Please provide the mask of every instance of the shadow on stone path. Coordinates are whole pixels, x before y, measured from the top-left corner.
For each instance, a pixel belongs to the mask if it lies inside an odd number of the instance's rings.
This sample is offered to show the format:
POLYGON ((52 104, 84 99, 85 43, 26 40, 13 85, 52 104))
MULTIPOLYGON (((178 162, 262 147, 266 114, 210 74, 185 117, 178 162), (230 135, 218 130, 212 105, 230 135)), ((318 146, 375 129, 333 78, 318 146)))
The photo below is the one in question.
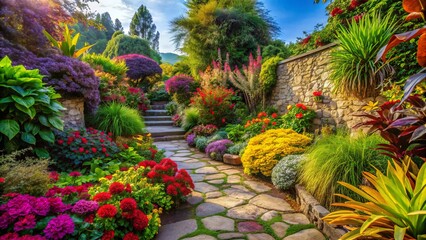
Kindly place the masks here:
POLYGON ((205 155, 190 149, 184 140, 165 142, 156 142, 157 148, 166 150, 166 156, 177 162, 178 166, 187 170, 193 178, 195 189, 187 203, 174 210, 164 214, 162 218, 162 226, 156 240, 176 240, 180 239, 193 240, 238 239, 255 240, 320 240, 325 239, 321 232, 309 225, 309 221, 302 213, 298 213, 281 197, 270 187, 263 183, 251 180, 245 177, 241 168, 228 165, 209 159, 205 155))

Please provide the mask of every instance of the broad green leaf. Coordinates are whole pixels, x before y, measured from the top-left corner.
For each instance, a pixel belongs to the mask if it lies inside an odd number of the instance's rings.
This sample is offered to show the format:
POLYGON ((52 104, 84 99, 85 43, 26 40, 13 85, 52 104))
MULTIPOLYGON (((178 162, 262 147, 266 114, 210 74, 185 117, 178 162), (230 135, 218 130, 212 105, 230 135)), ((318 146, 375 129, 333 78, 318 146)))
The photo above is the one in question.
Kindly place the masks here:
POLYGON ((27 108, 19 104, 15 103, 15 107, 19 110, 25 113, 32 119, 35 117, 36 113, 35 109, 34 108, 34 107, 27 108))
POLYGON ((41 94, 37 96, 35 100, 36 102, 40 102, 48 104, 50 104, 50 99, 48 95, 44 94, 41 94))
POLYGON ((29 108, 34 105, 35 101, 33 97, 26 97, 22 98, 18 96, 14 95, 11 96, 14 101, 19 104, 27 108, 29 108))
POLYGON ((52 102, 51 103, 49 108, 54 111, 56 112, 58 111, 62 111, 67 109, 63 107, 59 102, 55 101, 54 101, 52 102))
POLYGON ((48 142, 53 143, 54 143, 54 139, 55 139, 53 132, 50 130, 40 130, 39 134, 42 139, 48 142))
POLYGON ((38 118, 40 123, 45 126, 47 127, 51 127, 51 126, 48 121, 47 117, 43 115, 40 115, 38 118))
POLYGON ((30 122, 28 122, 24 124, 24 128, 25 132, 31 132, 34 128, 34 124, 30 122))
POLYGON ((33 135, 37 135, 39 133, 40 129, 40 128, 38 125, 34 125, 34 127, 31 132, 32 132, 33 135))
POLYGON ((0 61, 0 66, 3 67, 7 66, 11 66, 12 62, 9 58, 10 57, 6 56, 0 61))
POLYGON ((36 143, 36 139, 31 133, 23 132, 21 135, 21 140, 29 144, 35 145, 36 143))
POLYGON ((4 119, 6 120, 0 120, 0 133, 2 133, 7 136, 9 140, 13 139, 19 132, 20 131, 20 127, 18 123, 14 120, 8 119, 4 119))
POLYGON ((64 126, 64 123, 62 119, 56 116, 51 116, 53 117, 49 117, 48 120, 51 125, 57 129, 62 131, 64 126))
POLYGON ((9 103, 10 103, 14 102, 12 98, 9 96, 1 99, 0 100, 0 104, 9 103))
POLYGON ((40 148, 35 148, 34 151, 36 155, 40 158, 50 158, 50 154, 49 153, 46 149, 40 148))

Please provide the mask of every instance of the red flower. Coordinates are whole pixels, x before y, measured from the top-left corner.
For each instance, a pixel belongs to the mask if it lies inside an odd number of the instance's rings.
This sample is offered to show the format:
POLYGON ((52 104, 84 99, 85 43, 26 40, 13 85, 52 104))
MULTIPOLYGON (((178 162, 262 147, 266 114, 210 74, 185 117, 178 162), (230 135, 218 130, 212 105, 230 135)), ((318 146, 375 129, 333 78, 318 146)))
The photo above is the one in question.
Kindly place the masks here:
POLYGON ((275 126, 277 124, 274 120, 274 122, 272 122, 272 125, 275 126))
POLYGON ((131 232, 127 233, 125 236, 124 234, 123 240, 139 240, 139 237, 135 234, 131 232))
POLYGON ((74 141, 74 137, 68 137, 68 142, 70 143, 74 141))
POLYGON ((58 142, 57 143, 60 145, 62 145, 64 141, 65 140, 60 139, 56 141, 58 142))
POLYGON ((175 186, 173 185, 169 185, 166 190, 167 194, 172 196, 176 196, 178 193, 178 192, 175 186))
POLYGON ((87 139, 83 137, 84 138, 81 138, 82 143, 85 144, 88 142, 87 139))
POLYGON ((5 182, 5 178, 0 178, 0 183, 4 183, 5 182))
POLYGON ((92 152, 95 153, 97 152, 97 149, 93 147, 92 149, 91 147, 92 152))
POLYGON ((101 239, 102 240, 113 240, 114 238, 115 233, 114 230, 109 230, 105 231, 101 239))
POLYGON ((112 218, 117 214, 117 210, 115 206, 110 204, 107 204, 102 206, 98 209, 97 214, 100 218, 112 218))
POLYGON ((79 150, 80 153, 83 153, 85 149, 82 147, 80 147, 79 150))
POLYGON ((295 115, 297 119, 301 119, 303 116, 303 114, 301 113, 299 113, 295 115))
POLYGON ((322 91, 314 91, 313 94, 313 96, 322 96, 322 91))
POLYGON ((271 116, 272 118, 276 119, 278 116, 278 114, 276 113, 272 113, 271 116))
POLYGON ((102 148, 102 152, 104 153, 108 150, 106 148, 102 148))
POLYGON ((95 216, 94 214, 92 214, 88 215, 87 217, 85 217, 84 221, 88 223, 93 223, 95 216))
POLYGON ((109 175, 105 176, 106 179, 111 180, 112 179, 112 175, 109 175))
POLYGON ((307 108, 304 104, 300 103, 299 103, 295 105, 297 106, 295 107, 302 109, 303 110, 307 110, 307 108))
POLYGON ((140 210, 136 210, 134 214, 133 225, 133 226, 136 230, 141 231, 145 229, 148 225, 149 221, 147 216, 140 210))
POLYGON ((137 203, 136 203, 135 199, 131 198, 126 198, 122 200, 121 199, 120 205, 120 209, 125 212, 130 212, 134 211, 137 207, 137 203))
POLYGON ((352 0, 348 8, 349 10, 353 10, 357 7, 361 5, 361 2, 357 0, 352 0))
POLYGON ((59 180, 60 175, 55 171, 53 171, 49 173, 49 178, 55 182, 59 180))
POLYGON ((122 183, 118 182, 114 182, 110 185, 109 190, 109 192, 114 195, 117 194, 119 194, 125 190, 125 186, 122 183))
POLYGON ((69 173, 69 176, 73 177, 77 177, 83 175, 81 173, 77 171, 72 171, 74 172, 69 173))
POLYGON ((334 17, 343 13, 343 10, 341 8, 337 7, 333 9, 330 14, 331 14, 332 17, 334 17))
POLYGON ((354 16, 353 19, 354 21, 358 22, 362 19, 363 15, 361 14, 354 16))
POLYGON ((124 149, 128 149, 130 147, 126 144, 124 143, 122 144, 124 149))
POLYGON ((132 188, 130 184, 128 183, 127 182, 125 189, 126 192, 131 193, 132 192, 132 188))
POLYGON ((120 171, 126 171, 130 168, 128 167, 122 167, 121 166, 120 171))
POLYGON ((156 149, 150 148, 149 149, 151 153, 151 158, 154 159, 156 154, 157 154, 158 151, 156 149))
POLYGON ((145 167, 145 168, 148 167, 152 168, 156 166, 158 164, 155 161, 151 160, 145 160, 143 161, 138 163, 138 166, 145 167))
POLYGON ((302 40, 301 44, 304 45, 308 44, 310 40, 312 37, 310 36, 308 36, 302 40))
POLYGON ((261 112, 256 116, 259 118, 266 117, 267 115, 267 113, 265 112, 261 112))
POLYGON ((154 171, 150 171, 147 175, 148 178, 152 178, 151 179, 156 177, 157 173, 154 171))
POLYGON ((93 198, 94 201, 101 202, 109 200, 111 198, 111 194, 108 192, 100 192, 102 193, 97 193, 93 198))
POLYGON ((222 123, 225 123, 226 121, 226 119, 224 118, 222 118, 222 123))

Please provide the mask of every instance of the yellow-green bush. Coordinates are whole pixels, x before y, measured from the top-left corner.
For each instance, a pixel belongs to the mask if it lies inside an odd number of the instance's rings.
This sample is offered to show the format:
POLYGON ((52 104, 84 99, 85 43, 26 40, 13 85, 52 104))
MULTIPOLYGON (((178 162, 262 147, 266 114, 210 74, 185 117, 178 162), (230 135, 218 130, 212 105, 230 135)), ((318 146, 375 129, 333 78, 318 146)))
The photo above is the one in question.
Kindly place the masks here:
POLYGON ((247 147, 242 157, 242 161, 245 173, 252 174, 260 173, 266 176, 271 176, 272 169, 282 157, 295 154, 301 153, 305 150, 306 146, 310 144, 311 139, 305 135, 299 134, 290 129, 273 129, 265 132, 250 139, 247 147))

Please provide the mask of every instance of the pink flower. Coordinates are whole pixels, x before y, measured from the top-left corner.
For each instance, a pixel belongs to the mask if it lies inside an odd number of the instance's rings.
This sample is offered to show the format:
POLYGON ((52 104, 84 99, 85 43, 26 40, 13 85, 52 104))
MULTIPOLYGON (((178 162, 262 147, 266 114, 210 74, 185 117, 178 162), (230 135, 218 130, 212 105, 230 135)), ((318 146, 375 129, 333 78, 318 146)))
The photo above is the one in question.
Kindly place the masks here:
POLYGON ((69 176, 73 177, 77 177, 83 175, 81 173, 77 171, 72 171, 74 172, 69 173, 69 176))

